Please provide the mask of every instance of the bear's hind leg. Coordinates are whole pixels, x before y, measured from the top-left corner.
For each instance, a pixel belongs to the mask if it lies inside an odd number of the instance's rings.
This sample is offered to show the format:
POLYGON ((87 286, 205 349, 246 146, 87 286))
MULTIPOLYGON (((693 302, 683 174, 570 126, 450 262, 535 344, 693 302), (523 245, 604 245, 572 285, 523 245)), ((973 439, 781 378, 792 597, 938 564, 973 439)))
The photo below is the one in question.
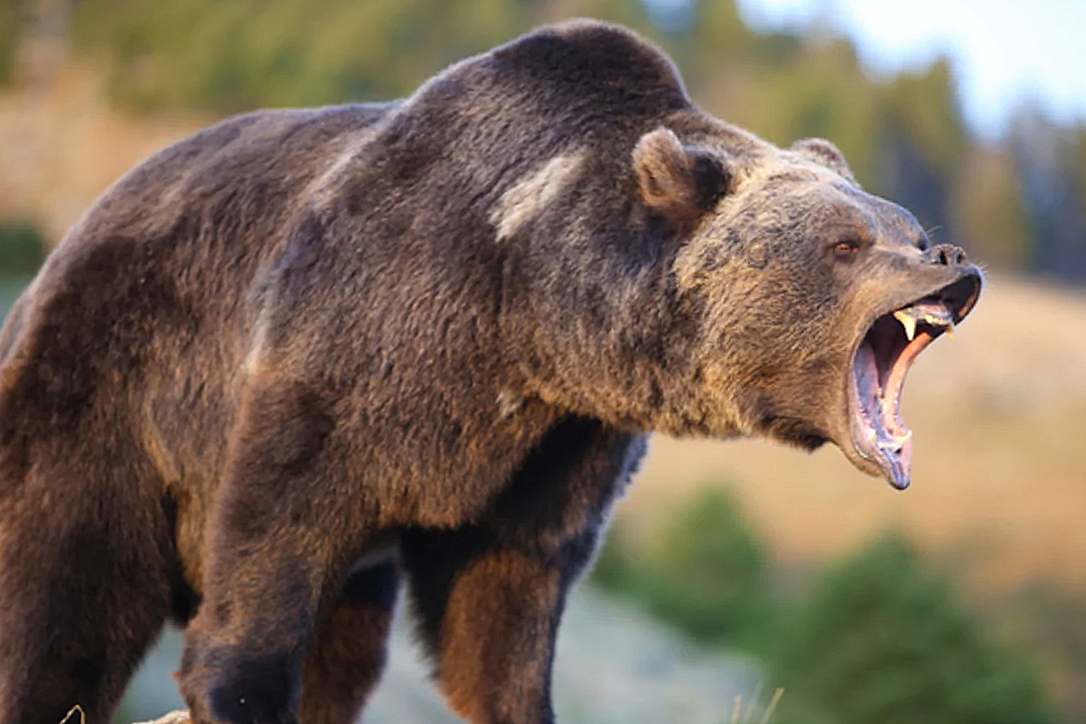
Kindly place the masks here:
POLYGON ((96 488, 72 474, 64 475, 54 465, 18 486, 7 485, 0 498, 0 724, 57 724, 78 704, 87 724, 106 724, 138 662, 163 625, 169 613, 170 588, 160 540, 146 526, 147 510, 128 510, 107 487, 96 488))
POLYGON ((387 638, 399 586, 399 575, 393 562, 387 561, 356 573, 348 580, 341 599, 318 628, 303 670, 299 719, 302 724, 350 724, 355 721, 381 676, 387 656, 387 638))

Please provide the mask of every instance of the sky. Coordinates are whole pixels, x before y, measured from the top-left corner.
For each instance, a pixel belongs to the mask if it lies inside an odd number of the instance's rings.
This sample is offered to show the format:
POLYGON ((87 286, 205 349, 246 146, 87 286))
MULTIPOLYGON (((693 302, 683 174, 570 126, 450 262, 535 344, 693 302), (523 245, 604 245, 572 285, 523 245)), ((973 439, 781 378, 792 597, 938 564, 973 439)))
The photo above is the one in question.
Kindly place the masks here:
POLYGON ((1049 114, 1062 122, 1086 119, 1086 0, 737 0, 743 19, 758 29, 801 29, 815 18, 828 19, 830 26, 843 32, 855 41, 865 66, 875 72, 890 72, 923 66, 940 53, 950 56, 955 68, 966 121, 981 136, 996 138, 1010 113, 1026 102, 1038 103, 1049 114))

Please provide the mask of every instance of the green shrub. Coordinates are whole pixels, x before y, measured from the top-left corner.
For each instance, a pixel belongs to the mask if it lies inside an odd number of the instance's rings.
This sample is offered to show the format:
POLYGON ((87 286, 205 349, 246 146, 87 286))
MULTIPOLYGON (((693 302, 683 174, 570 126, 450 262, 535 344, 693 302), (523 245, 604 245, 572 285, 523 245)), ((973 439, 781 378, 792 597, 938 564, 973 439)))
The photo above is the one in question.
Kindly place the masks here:
POLYGON ((771 665, 771 679, 786 689, 777 722, 811 724, 1040 724, 1053 721, 1036 676, 1019 657, 989 639, 975 617, 958 601, 948 580, 927 569, 913 549, 899 537, 887 537, 824 572, 788 626, 771 665))
POLYGON ((23 22, 24 4, 18 0, 8 0, 8 2, 0 3, 0 86, 11 82, 13 78, 18 44, 23 22))
POLYGON ((11 275, 24 275, 33 273, 38 269, 45 257, 45 242, 41 234, 33 226, 0 223, 0 274, 11 275))
POLYGON ((594 580, 603 587, 637 601, 655 616, 676 626, 699 641, 758 651, 763 647, 772 629, 774 613, 769 593, 764 545, 755 535, 732 496, 719 487, 705 490, 681 508, 663 531, 658 544, 644 555, 635 558, 623 545, 621 531, 615 531, 602 551, 594 572, 594 580))

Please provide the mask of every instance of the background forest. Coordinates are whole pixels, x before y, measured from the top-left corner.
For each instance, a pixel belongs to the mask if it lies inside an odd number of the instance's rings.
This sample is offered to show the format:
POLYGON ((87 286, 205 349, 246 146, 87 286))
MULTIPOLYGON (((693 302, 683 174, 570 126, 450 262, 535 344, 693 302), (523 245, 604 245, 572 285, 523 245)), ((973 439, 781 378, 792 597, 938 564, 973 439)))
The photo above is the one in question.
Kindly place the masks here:
POLYGON ((506 40, 536 24, 577 14, 620 21, 651 35, 674 56, 695 99, 710 112, 782 144, 807 135, 829 137, 842 148, 862 184, 911 208, 937 238, 955 240, 993 267, 1038 274, 1077 285, 1086 281, 1086 125, 1058 126, 1038 108, 1020 108, 996 142, 981 143, 964 126, 952 66, 942 58, 917 71, 876 78, 864 72, 851 42, 817 26, 803 33, 759 34, 744 26, 733 0, 694 0, 656 5, 630 0, 169 0, 7 0, 0 7, 0 82, 19 82, 19 45, 29 37, 62 37, 71 54, 104 68, 109 99, 118 106, 141 113, 201 111, 219 115, 265 106, 310 105, 404 96, 443 65, 506 40))

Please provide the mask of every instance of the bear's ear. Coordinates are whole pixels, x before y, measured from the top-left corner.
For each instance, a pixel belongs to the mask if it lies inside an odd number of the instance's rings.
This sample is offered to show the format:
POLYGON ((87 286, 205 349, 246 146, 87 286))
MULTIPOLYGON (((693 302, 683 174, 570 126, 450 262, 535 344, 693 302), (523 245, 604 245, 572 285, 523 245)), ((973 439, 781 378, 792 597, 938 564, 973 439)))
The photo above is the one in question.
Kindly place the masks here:
POLYGON ((832 170, 853 184, 857 182, 842 153, 834 144, 827 140, 818 138, 809 138, 797 141, 792 145, 791 150, 815 162, 832 170))
POLYGON ((668 218, 679 226, 688 226, 712 209, 728 188, 729 175, 723 159, 705 150, 684 146, 672 130, 662 127, 641 136, 633 152, 633 165, 638 181, 641 199, 648 208, 668 218))

